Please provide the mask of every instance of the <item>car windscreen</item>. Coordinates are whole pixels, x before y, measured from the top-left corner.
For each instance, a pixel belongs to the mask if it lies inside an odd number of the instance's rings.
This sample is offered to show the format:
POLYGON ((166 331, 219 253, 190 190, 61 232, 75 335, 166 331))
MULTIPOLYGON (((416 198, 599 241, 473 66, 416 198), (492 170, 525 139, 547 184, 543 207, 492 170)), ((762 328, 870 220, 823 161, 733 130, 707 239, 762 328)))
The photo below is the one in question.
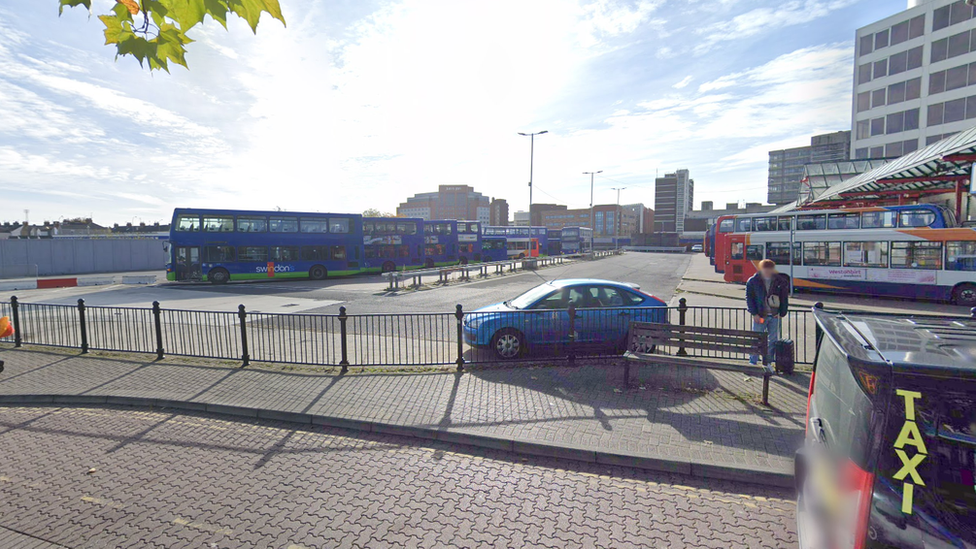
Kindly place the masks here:
POLYGON ((509 305, 517 309, 523 309, 528 307, 538 300, 544 297, 555 290, 556 288, 549 284, 542 284, 522 294, 509 302, 509 305))
POLYGON ((976 416, 976 381, 922 376, 896 376, 892 398, 890 402, 884 439, 881 444, 875 489, 876 523, 878 537, 889 542, 899 541, 906 547, 945 547, 976 548, 976 416))

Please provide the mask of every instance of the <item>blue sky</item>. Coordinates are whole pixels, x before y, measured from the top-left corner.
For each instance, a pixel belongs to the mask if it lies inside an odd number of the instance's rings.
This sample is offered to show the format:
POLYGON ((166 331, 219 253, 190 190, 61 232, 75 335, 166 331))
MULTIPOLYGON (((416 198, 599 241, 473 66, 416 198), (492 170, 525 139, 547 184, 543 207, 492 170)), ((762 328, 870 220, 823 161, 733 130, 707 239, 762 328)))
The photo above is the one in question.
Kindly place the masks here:
MULTIPOLYGON (((102 24, 77 7, 58 18, 56 0, 0 1, 0 220, 20 220, 29 208, 31 221, 93 215, 99 223, 168 221, 173 207, 281 208, 295 210, 357 212, 372 206, 391 212, 407 195, 436 189, 437 184, 469 184, 489 196, 507 198, 513 210, 527 207, 529 142, 516 132, 549 130, 536 140, 534 201, 589 205, 589 179, 580 172, 603 169, 596 181, 596 203, 613 203, 612 187, 627 186, 621 201, 653 204, 654 174, 687 167, 696 181, 695 202, 765 201, 767 150, 806 144, 813 134, 849 128, 854 29, 904 9, 904 0, 499 0, 491 3, 466 1, 281 0, 288 28, 266 16, 254 36, 240 19, 227 32, 210 20, 190 33, 189 69, 151 74, 131 58, 114 59, 114 51, 103 45, 102 24)), ((107 12, 114 1, 95 0, 95 14, 107 12)))

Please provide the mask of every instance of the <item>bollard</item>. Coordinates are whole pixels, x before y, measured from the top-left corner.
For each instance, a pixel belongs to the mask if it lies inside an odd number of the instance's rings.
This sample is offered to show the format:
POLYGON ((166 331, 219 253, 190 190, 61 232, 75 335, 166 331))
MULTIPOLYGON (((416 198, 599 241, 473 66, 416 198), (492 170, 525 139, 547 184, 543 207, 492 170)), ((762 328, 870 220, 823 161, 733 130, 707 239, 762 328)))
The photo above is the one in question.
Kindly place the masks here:
POLYGON ((339 310, 339 314, 338 318, 340 323, 340 338, 341 358, 340 362, 341 370, 341 374, 347 373, 349 364, 347 356, 347 318, 346 307, 342 306, 339 310))
POLYGON ((457 358, 456 360, 457 368, 458 373, 463 370, 464 361, 463 354, 463 310, 461 304, 457 304, 456 307, 455 315, 457 322, 457 358))
POLYGON ((569 342, 568 355, 568 361, 569 365, 575 365, 576 351, 575 345, 576 343, 576 327, 575 323, 576 317, 576 309, 574 305, 569 305, 567 312, 568 312, 569 322, 569 331, 568 338, 569 342))
POLYGON ((156 345, 157 360, 162 360, 164 357, 164 352, 161 325, 161 311, 160 304, 157 300, 152 303, 152 313, 154 322, 156 345))
POLYGON ((81 353, 84 354, 88 353, 89 348, 86 318, 86 307, 83 299, 79 298, 78 300, 79 324, 81 339, 81 353))
POLYGON ((238 314, 240 322, 240 329, 242 349, 242 367, 249 365, 249 355, 248 342, 246 330, 246 312, 244 304, 240 304, 238 310, 238 314))
POLYGON ((12 312, 12 319, 14 330, 14 347, 22 347, 22 338, 20 322, 19 307, 19 302, 17 296, 12 296, 10 301, 12 312))
MULTIPOLYGON (((679 299, 678 314, 679 312, 679 326, 686 326, 686 314, 688 309, 687 302, 686 298, 683 297, 679 299)), ((676 354, 679 356, 687 356, 687 352, 683 346, 678 349, 676 354)))

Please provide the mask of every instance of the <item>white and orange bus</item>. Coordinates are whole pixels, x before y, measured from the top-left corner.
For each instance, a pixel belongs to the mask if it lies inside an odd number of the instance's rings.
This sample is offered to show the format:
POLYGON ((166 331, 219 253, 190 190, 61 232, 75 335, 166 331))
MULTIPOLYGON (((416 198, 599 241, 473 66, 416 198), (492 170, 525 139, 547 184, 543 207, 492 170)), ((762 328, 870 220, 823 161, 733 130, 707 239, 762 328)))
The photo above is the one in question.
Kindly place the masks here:
POLYGON ((765 258, 774 260, 782 273, 792 275, 794 288, 839 293, 951 301, 959 305, 976 306, 976 228, 957 227, 951 212, 933 204, 840 210, 799 211, 776 215, 763 214, 735 217, 735 232, 727 235, 724 279, 729 282, 744 282, 756 272, 759 261, 765 258))

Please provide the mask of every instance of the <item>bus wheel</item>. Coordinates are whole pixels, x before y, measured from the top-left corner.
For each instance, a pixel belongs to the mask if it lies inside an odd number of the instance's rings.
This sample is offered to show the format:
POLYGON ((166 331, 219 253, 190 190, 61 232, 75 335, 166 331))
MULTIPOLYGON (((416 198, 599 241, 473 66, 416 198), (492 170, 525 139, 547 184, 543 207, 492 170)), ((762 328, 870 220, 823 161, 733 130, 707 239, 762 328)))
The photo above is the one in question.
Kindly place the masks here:
POLYGON ((965 283, 957 286, 953 291, 953 301, 956 305, 971 307, 976 306, 976 285, 969 283, 965 283))
POLYGON ((396 270, 396 266, 394 262, 390 261, 387 261, 382 264, 381 271, 384 273, 392 272, 396 270))
POLYGON ((224 284, 228 282, 230 278, 229 272, 225 269, 221 268, 217 268, 210 271, 207 276, 208 280, 213 284, 224 284))
POLYGON ((459 261, 459 264, 463 266, 468 264, 468 260, 467 258, 462 256, 459 261))
POLYGON ((434 265, 434 262, 431 258, 427 258, 425 261, 425 267, 428 268, 432 268, 436 265, 434 265))
POLYGON ((314 280, 324 280, 327 276, 327 270, 324 266, 318 265, 314 265, 309 272, 309 277, 314 280))

